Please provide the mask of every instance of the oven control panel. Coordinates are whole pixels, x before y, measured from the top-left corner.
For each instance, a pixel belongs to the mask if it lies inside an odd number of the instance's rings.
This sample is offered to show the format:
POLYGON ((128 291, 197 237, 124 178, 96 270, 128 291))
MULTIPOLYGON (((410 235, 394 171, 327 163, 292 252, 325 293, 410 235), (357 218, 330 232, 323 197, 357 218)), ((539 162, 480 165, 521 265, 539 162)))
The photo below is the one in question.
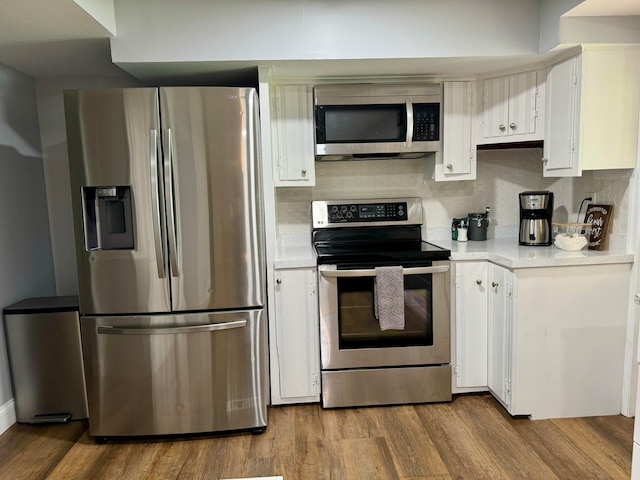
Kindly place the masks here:
POLYGON ((317 200, 312 202, 312 225, 314 229, 353 227, 386 226, 421 225, 423 221, 422 199, 418 197, 405 197, 403 198, 369 199, 347 200, 317 200))
POLYGON ((327 215, 330 223, 361 222, 388 221, 407 221, 407 206, 406 202, 394 202, 392 203, 347 204, 333 205, 327 205, 327 215))

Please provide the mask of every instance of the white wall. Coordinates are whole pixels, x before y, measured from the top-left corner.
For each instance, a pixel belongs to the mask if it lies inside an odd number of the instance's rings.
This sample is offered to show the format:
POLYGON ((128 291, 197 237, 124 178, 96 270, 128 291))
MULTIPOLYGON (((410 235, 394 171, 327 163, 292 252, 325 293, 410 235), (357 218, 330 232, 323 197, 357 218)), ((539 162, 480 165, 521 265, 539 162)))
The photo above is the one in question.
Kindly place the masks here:
POLYGON ((559 17, 583 1, 581 0, 541 0, 540 43, 539 48, 540 52, 545 52, 554 48, 560 43, 560 24, 559 17))
POLYGON ((138 82, 125 74, 120 77, 67 77, 40 79, 36 81, 38 112, 38 119, 40 127, 46 184, 46 192, 48 203, 56 287, 58 295, 74 295, 78 293, 72 213, 64 111, 62 92, 66 89, 137 86, 138 82))
MULTIPOLYGON (((45 191, 45 181, 41 153, 34 83, 33 79, 0 64, 0 305, 0 309, 29 297, 56 295, 45 191)), ((12 393, 4 337, 4 329, 0 329, 0 417, 13 414, 12 409, 2 409, 12 398, 12 393)), ((4 418, 0 418, 0 431, 5 426, 4 418)))
POLYGON ((581 202, 587 192, 597 192, 598 202, 615 204, 614 217, 609 230, 610 249, 624 250, 626 246, 630 170, 610 170, 598 172, 583 172, 583 177, 569 178, 544 178, 542 172, 541 149, 500 149, 479 151, 477 163, 477 181, 437 182, 430 179, 429 159, 382 161, 378 160, 316 163, 316 186, 311 188, 277 188, 277 206, 278 234, 307 234, 310 238, 310 204, 311 200, 362 198, 372 195, 376 197, 417 196, 423 199, 428 240, 437 241, 432 235, 448 234, 452 218, 465 216, 471 212, 482 212, 486 206, 491 207, 491 225, 496 226, 496 236, 516 236, 519 219, 518 193, 527 190, 549 190, 554 192, 554 220, 575 222, 581 202))
POLYGON ((539 0, 397 0, 393 2, 382 0, 343 0, 337 1, 315 0, 258 0, 197 2, 197 9, 172 0, 116 0, 115 7, 118 35, 111 40, 113 61, 117 64, 132 62, 189 62, 206 61, 413 58, 538 54, 540 13, 539 0))
POLYGON ((113 0, 74 0, 75 2, 101 24, 110 34, 115 35, 116 33, 116 26, 114 4, 113 0))
POLYGON ((640 16, 619 16, 617 17, 568 17, 560 19, 559 34, 561 43, 640 43, 640 16))

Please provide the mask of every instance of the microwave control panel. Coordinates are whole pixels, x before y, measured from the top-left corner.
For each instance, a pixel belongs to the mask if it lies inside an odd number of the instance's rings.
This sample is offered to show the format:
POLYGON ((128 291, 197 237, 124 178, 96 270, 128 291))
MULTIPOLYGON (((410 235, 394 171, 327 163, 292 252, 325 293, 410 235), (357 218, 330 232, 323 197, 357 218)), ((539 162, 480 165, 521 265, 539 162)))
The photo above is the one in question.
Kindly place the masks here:
POLYGON ((328 218, 330 223, 374 222, 383 221, 407 221, 407 202, 394 202, 392 203, 384 203, 328 205, 327 210, 328 218))
POLYGON ((413 141, 439 141, 439 115, 440 105, 436 103, 422 103, 413 105, 414 124, 413 141))

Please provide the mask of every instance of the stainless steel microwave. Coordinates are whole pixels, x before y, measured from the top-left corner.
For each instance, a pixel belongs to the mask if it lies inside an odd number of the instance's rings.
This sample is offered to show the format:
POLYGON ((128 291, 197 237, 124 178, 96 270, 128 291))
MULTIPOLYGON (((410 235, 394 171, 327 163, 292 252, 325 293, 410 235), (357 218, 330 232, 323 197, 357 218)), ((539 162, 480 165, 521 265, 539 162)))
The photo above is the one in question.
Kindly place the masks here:
POLYGON ((318 85, 314 87, 315 152, 317 160, 338 160, 352 158, 416 158, 430 152, 439 151, 441 147, 442 83, 420 84, 338 84, 318 85))

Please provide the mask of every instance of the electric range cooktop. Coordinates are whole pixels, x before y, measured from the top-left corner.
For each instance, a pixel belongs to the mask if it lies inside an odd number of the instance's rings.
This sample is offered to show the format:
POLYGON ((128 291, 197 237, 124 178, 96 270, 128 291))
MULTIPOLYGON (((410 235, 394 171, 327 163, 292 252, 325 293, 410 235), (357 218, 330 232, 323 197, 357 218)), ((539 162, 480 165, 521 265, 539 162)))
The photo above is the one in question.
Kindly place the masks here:
POLYGON ((312 206, 313 227, 312 240, 317 256, 318 264, 349 264, 353 263, 383 266, 400 264, 404 266, 424 265, 437 260, 448 260, 451 251, 421 240, 422 208, 421 199, 416 198, 400 199, 329 201, 313 201, 312 206))

